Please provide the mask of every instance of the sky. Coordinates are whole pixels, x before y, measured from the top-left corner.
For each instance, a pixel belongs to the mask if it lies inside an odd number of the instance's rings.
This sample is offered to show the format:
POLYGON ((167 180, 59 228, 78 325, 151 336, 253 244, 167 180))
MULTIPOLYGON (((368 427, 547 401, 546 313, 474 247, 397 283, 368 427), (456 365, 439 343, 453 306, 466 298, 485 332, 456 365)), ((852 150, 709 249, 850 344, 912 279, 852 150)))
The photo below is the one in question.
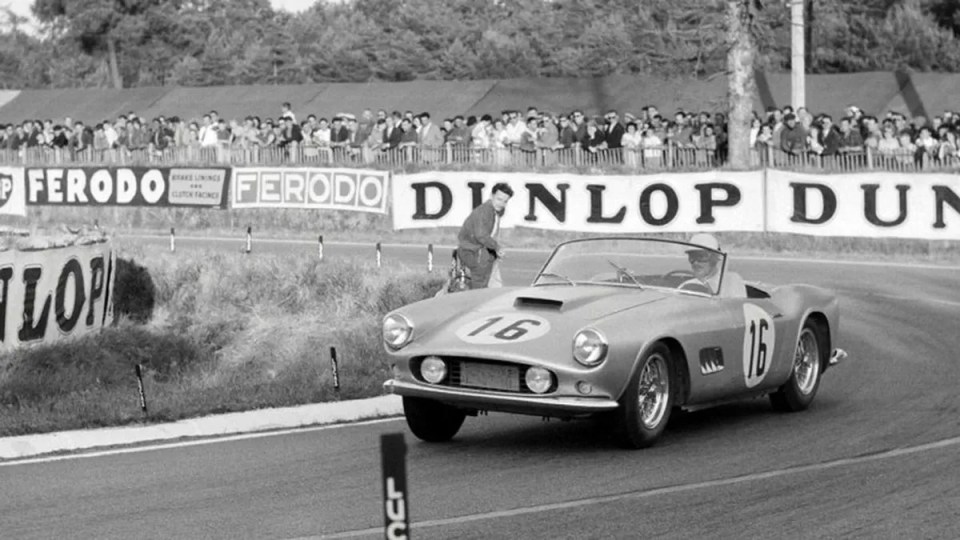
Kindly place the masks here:
MULTIPOLYGON (((318 0, 270 0, 274 9, 278 9, 296 13, 306 10, 318 0)), ((0 0, 0 8, 10 7, 16 13, 23 16, 33 18, 29 10, 34 0, 0 0)))

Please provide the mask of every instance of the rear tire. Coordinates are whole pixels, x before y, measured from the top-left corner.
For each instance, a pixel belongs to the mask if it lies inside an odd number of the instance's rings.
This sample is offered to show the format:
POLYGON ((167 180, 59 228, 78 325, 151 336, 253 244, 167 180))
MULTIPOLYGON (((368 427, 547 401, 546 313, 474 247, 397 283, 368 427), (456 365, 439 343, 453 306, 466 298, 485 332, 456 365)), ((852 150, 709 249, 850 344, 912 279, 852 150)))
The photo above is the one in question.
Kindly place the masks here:
POLYGON ((823 341, 816 325, 813 321, 807 320, 802 327, 798 340, 793 360, 793 367, 790 377, 786 383, 770 396, 771 403, 776 410, 783 412, 797 412, 807 409, 812 402, 818 390, 823 369, 823 362, 826 357, 822 348, 823 341))
POLYGON ((658 343, 645 353, 619 401, 619 406, 614 415, 614 425, 617 442, 626 448, 637 449, 649 447, 657 441, 663 432, 669 420, 673 406, 675 393, 680 390, 673 372, 672 360, 669 349, 663 343, 658 343))
POLYGON ((415 436, 426 442, 446 442, 453 438, 461 427, 465 419, 465 413, 461 410, 441 402, 431 399, 405 396, 402 400, 405 417, 408 425, 415 436))

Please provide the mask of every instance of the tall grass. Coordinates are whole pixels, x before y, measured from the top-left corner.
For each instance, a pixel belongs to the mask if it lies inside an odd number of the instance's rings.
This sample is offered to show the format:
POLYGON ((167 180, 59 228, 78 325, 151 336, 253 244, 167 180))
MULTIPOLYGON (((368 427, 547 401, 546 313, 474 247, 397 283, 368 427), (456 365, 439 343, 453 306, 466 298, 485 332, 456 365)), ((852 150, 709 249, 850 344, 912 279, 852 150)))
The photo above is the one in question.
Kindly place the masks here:
MULTIPOLYGON (((383 269, 351 260, 323 261, 308 256, 147 254, 132 252, 125 256, 146 267, 152 279, 153 315, 145 325, 125 317, 114 327, 95 335, 62 344, 23 348, 0 358, 0 422, 0 436, 142 421, 133 366, 143 364, 150 421, 170 420, 212 413, 326 401, 334 398, 328 349, 336 347, 340 363, 341 398, 377 396, 389 372, 379 337, 380 318, 390 310, 432 295, 442 285, 442 277, 406 269, 383 269)), ((149 286, 130 289, 149 295, 149 286)))

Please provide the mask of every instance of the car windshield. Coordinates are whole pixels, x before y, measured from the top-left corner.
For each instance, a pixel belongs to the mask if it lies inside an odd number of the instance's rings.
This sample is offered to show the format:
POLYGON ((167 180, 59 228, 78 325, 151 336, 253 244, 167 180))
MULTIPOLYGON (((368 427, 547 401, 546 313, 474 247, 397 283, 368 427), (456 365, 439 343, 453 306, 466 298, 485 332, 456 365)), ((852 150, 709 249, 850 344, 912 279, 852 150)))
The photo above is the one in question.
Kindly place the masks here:
POLYGON ((683 242, 655 239, 629 238, 596 238, 567 242, 557 247, 535 279, 533 285, 540 286, 593 284, 622 287, 669 289, 697 294, 716 295, 719 290, 726 262, 726 255, 719 251, 683 242))

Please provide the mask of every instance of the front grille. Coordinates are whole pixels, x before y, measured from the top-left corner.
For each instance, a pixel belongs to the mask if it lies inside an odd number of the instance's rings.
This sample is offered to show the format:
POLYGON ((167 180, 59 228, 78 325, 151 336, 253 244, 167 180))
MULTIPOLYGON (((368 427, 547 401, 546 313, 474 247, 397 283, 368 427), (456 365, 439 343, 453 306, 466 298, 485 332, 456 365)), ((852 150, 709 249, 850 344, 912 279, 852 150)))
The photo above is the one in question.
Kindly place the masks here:
MULTIPOLYGON (((526 370, 529 366, 520 363, 496 361, 466 357, 448 356, 439 356, 446 362, 448 371, 447 377, 438 386, 479 389, 522 394, 535 394, 527 385, 525 379, 526 370), (473 384, 469 385, 464 384, 463 379, 464 368, 469 369, 469 365, 499 367, 512 367, 516 369, 516 390, 499 387, 473 384)), ((415 378, 425 383, 420 374, 420 365, 425 357, 414 357, 411 362, 411 370, 415 378)), ((552 383, 550 388, 546 393, 555 391, 557 384, 556 376, 551 374, 552 383)))

